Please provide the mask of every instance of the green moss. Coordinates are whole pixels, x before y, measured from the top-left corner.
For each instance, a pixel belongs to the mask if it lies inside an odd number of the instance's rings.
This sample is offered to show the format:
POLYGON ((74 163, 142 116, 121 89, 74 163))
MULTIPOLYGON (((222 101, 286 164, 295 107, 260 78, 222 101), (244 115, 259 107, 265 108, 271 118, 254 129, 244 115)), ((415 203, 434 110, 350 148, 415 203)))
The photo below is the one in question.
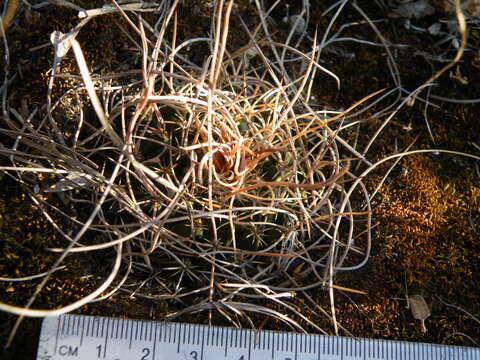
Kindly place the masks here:
MULTIPOLYGON (((382 189, 375 203, 376 226, 372 256, 367 266, 359 271, 340 275, 337 280, 340 285, 369 292, 368 296, 337 292, 337 317, 340 323, 357 336, 431 342, 438 343, 454 332, 463 332, 477 340, 480 336, 478 324, 462 312, 444 305, 440 300, 456 305, 478 316, 480 312, 480 252, 478 239, 480 231, 480 189, 473 161, 443 155, 406 158, 401 165, 409 171, 402 177, 400 171, 395 171, 382 189), (432 315, 427 321, 428 332, 424 335, 405 305, 406 285, 410 293, 422 293, 432 307, 432 315)), ((0 197, 0 276, 25 276, 48 270, 58 256, 44 250, 49 247, 66 246, 50 225, 31 204, 21 188, 3 176, 0 197)), ((436 147, 473 152, 472 141, 479 145, 480 123, 478 119, 478 106, 443 105, 439 108, 430 107, 427 112, 435 143, 431 142, 426 125, 423 105, 418 101, 414 107, 402 109, 378 139, 368 156, 378 159, 395 151, 394 143, 403 149, 415 139, 417 148, 436 147)), ((51 46, 30 52, 29 48, 49 42, 49 35, 54 30, 69 31, 79 22, 74 11, 59 7, 47 7, 41 16, 23 19, 9 34, 10 54, 21 74, 10 87, 16 94, 11 100, 11 107, 19 108, 23 98, 31 110, 45 103, 47 76, 54 55, 51 46)), ((321 105, 337 108, 345 108, 366 95, 384 87, 393 86, 383 50, 349 43, 348 51, 356 53, 353 59, 324 52, 322 64, 337 74, 343 82, 339 93, 333 80, 322 74, 317 75, 315 93, 321 105)), ((101 266, 101 254, 88 258, 77 256, 68 259, 66 269, 54 276, 34 306, 51 308, 85 295, 97 286, 99 278, 84 276, 96 269, 95 275, 109 270, 101 266)), ((106 73, 122 64, 121 46, 127 42, 108 16, 91 21, 78 37, 90 65, 98 73, 106 73)), ((415 55, 416 48, 429 46, 427 39, 416 36, 396 25, 387 22, 376 24, 390 41, 413 45, 396 53, 402 84, 411 89, 427 79, 431 72, 431 66, 415 55)), ((176 306, 165 302, 140 300, 118 295, 104 302, 90 305, 81 309, 83 313, 142 318, 160 318, 176 306)), ((468 86, 457 85, 444 75, 434 89, 437 94, 448 97, 476 98, 480 81, 475 81, 475 54, 467 54, 459 69, 472 80, 468 86)), ((196 7, 201 1, 191 1, 180 9, 178 36, 184 39, 194 36, 204 36, 211 20, 208 14, 198 14, 196 7)), ((2 301, 14 304, 25 304, 38 282, 11 283, 3 281, 0 285, 2 301)), ((296 304, 301 311, 327 331, 332 329, 331 324, 299 293, 296 304)), ((385 119, 374 119, 360 126, 359 146, 365 145, 369 137, 385 119)), ((252 250, 258 245, 247 229, 237 233, 240 248, 252 250)), ((4 342, 15 318, 1 313, 0 343, 4 342)), ((330 19, 321 16, 321 1, 311 5, 312 18, 324 29, 330 19)), ((235 50, 248 40, 243 32, 231 31, 229 46, 235 50)), ((33 322, 26 322, 27 326, 21 328, 19 339, 34 339, 36 328, 33 322)), ((322 289, 311 295, 320 306, 327 310, 329 300, 322 289)), ((253 317, 263 328, 284 329, 277 321, 253 317)), ((342 22, 361 20, 354 11, 346 11, 334 27, 334 32, 342 22)), ((70 55, 62 63, 62 71, 77 73, 75 62, 70 55)), ((72 85, 58 79, 54 91, 54 98, 72 85)), ((376 13, 374 3, 362 1, 361 6, 374 17, 376 13)), ((76 2, 87 8, 103 5, 103 0, 76 2)), ((381 178, 383 168, 367 182, 372 190, 381 178)), ((372 31, 359 33, 354 29, 344 34, 372 38, 372 31)), ((277 167, 266 161, 263 171, 270 177, 277 167)), ((448 341, 456 344, 471 345, 465 338, 455 337, 448 341)), ((206 322, 205 317, 193 315, 183 321, 206 322)), ((253 7, 242 1, 242 11, 253 13, 253 7)), ((211 231, 206 227, 199 236, 207 240, 211 231)), ((278 8, 274 15, 281 19, 283 9, 278 8)), ((226 225, 223 235, 229 236, 226 225)), ((277 36, 284 36, 280 28, 277 36)))

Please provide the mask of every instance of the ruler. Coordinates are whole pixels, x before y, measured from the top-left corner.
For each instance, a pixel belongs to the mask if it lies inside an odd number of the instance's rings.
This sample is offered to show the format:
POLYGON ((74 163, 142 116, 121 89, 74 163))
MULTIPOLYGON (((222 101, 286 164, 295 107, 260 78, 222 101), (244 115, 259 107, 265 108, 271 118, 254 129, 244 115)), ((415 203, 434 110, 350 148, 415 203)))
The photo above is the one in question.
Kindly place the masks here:
POLYGON ((43 320, 37 356, 37 360, 95 360, 99 359, 120 360, 300 360, 394 359, 407 360, 445 359, 466 360, 480 360, 480 348, 475 348, 382 340, 341 337, 270 331, 262 331, 180 323, 160 322, 79 315, 63 315, 58 317, 48 317, 43 320))

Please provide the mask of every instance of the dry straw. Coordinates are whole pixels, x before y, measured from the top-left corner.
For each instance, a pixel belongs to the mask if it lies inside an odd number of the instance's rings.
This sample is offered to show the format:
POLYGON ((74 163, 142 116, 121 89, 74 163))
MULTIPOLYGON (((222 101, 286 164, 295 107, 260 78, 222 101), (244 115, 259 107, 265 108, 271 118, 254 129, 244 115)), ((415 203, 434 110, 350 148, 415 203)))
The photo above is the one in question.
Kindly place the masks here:
POLYGON ((0 151, 12 164, 1 169, 29 187, 30 197, 64 238, 66 247, 52 250, 61 254, 47 273, 38 274, 42 279, 27 305, 0 304, 0 310, 23 316, 41 317, 70 312, 90 302, 104 299, 118 291, 130 293, 134 297, 168 301, 181 305, 182 310, 167 315, 170 320, 188 313, 217 311, 237 326, 252 313, 275 317, 299 329, 302 322, 323 331, 297 308, 296 297, 301 296, 317 311, 331 319, 337 334, 339 329, 335 315, 334 290, 364 293, 361 289, 348 289, 334 284, 337 272, 358 269, 367 263, 371 246, 371 197, 363 183, 363 177, 383 162, 406 154, 397 154, 377 164, 370 163, 354 144, 342 137, 353 124, 342 120, 384 99, 386 94, 401 93, 399 89, 371 94, 342 112, 320 110, 309 103, 315 74, 322 72, 339 83, 337 76, 319 64, 318 57, 328 42, 327 35, 317 44, 317 35, 312 36, 311 52, 304 53, 288 43, 297 36, 293 28, 285 43, 274 41, 267 19, 273 8, 267 10, 257 1, 259 24, 254 30, 242 23, 249 42, 239 49, 232 49, 228 43, 230 17, 237 16, 234 1, 216 1, 210 37, 188 39, 181 43, 177 37, 177 1, 154 4, 118 4, 80 13, 81 23, 68 34, 54 33, 51 38, 56 50, 46 113, 24 116, 4 104, 4 123, 0 131, 11 139, 0 151), (91 74, 76 36, 91 18, 114 13, 123 19, 124 29, 134 46, 132 57, 140 55, 139 66, 103 77, 91 74), (103 259, 112 268, 97 289, 80 300, 57 309, 31 309, 32 305, 51 277, 60 272, 67 256, 81 252, 99 255, 106 249, 115 249, 116 257, 103 259), (58 65, 69 51, 73 51, 81 75, 60 74, 58 65), (51 96, 54 82, 67 78, 79 83, 55 100, 51 96), (329 309, 313 300, 310 293, 314 288, 328 291, 331 303, 329 309), (187 54, 205 48, 209 49, 202 64, 195 64, 187 54), (82 204, 82 210, 76 213, 57 206, 59 196, 69 204, 82 204), (60 110, 67 102, 74 115, 68 122, 60 110), (144 12, 157 14, 157 23, 147 22, 144 12), (97 116, 87 117, 84 109, 92 106, 97 116), (32 184, 32 174, 49 181, 32 184), (356 177, 353 168, 367 169, 356 177), (65 216, 68 229, 57 222, 65 216), (145 290, 144 283, 149 281, 151 290, 145 290))

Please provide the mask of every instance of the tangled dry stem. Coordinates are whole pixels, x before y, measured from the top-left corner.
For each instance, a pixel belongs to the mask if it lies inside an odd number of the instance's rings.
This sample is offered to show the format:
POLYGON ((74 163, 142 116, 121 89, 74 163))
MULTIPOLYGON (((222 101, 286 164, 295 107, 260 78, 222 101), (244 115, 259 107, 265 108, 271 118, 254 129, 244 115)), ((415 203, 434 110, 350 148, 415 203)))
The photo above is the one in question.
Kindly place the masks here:
POLYGON ((240 49, 231 51, 227 43, 233 1, 217 1, 211 37, 191 39, 177 45, 176 1, 170 8, 164 5, 151 9, 130 9, 124 5, 86 14, 87 18, 69 34, 57 33, 52 37, 56 50, 47 111, 43 119, 34 112, 27 117, 12 109, 4 113, 5 125, 0 131, 11 139, 11 146, 2 146, 0 152, 12 161, 12 166, 1 168, 30 188, 31 197, 64 238, 67 245, 61 249, 50 249, 61 254, 39 285, 36 292, 25 307, 1 304, 0 309, 23 316, 46 316, 69 312, 89 302, 102 300, 120 291, 155 300, 168 300, 182 304, 183 310, 168 315, 170 319, 189 313, 216 310, 235 324, 252 312, 272 316, 300 329, 299 319, 322 331, 295 307, 295 296, 303 295, 319 311, 331 319, 338 334, 333 295, 334 290, 362 292, 335 285, 337 271, 357 270, 368 261, 371 229, 370 197, 361 178, 375 167, 342 137, 344 117, 370 98, 382 99, 377 91, 343 112, 317 110, 310 105, 309 96, 316 71, 322 71, 338 81, 337 77, 317 62, 325 39, 317 47, 315 35, 311 53, 304 54, 287 43, 274 42, 266 20, 268 12, 259 6, 260 24, 252 31, 243 25, 251 41, 240 49), (137 35, 135 46, 141 54, 140 68, 103 77, 90 75, 81 46, 74 38, 89 18, 116 11, 137 35), (97 290, 74 303, 58 309, 35 310, 30 308, 48 280, 70 254, 101 251, 113 247, 117 253, 111 272, 97 290), (80 70, 82 82, 52 103, 50 96, 53 83, 60 75, 57 66, 71 46, 80 70), (193 63, 184 52, 202 43, 208 46, 210 53, 202 66, 193 63), (322 288, 329 293, 331 304, 329 312, 308 295, 314 288, 322 288), (56 111, 67 101, 75 111, 75 125, 67 131, 67 124, 56 111), (156 292, 145 291, 131 274, 133 268, 143 272, 156 287, 156 292), (80 213, 56 207, 57 195, 67 203, 85 205, 80 213), (161 21, 151 25, 136 10, 160 12, 161 21), (95 109, 96 119, 85 117, 84 108, 90 105, 95 109), (360 176, 355 176, 353 169, 363 163, 369 168, 360 176), (53 220, 63 216, 68 220, 70 230, 53 220), (285 313, 267 307, 268 302, 276 303, 285 313), (51 180, 49 185, 35 183, 39 178, 51 180), (126 9, 137 15, 135 22, 126 9))

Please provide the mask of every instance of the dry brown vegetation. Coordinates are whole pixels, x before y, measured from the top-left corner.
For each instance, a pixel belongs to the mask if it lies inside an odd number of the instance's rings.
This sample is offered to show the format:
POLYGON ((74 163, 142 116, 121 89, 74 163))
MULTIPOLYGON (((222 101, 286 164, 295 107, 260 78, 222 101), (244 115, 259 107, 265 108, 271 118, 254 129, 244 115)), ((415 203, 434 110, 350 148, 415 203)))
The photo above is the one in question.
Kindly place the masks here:
MULTIPOLYGON (((406 106, 406 98, 463 50, 454 15, 433 2, 436 12, 411 23, 421 29, 441 20, 450 23, 449 42, 404 26, 404 19, 392 18, 384 2, 310 4, 309 10, 292 1, 287 11, 311 20, 303 33, 294 33, 283 20, 288 7, 278 3, 261 22, 273 2, 259 2, 261 10, 247 1, 225 2, 223 11, 202 1, 186 1, 174 7, 160 8, 159 13, 131 11, 93 17, 77 37, 104 109, 94 109, 86 75, 80 72, 78 49, 63 58, 50 90, 53 108, 45 106, 54 55, 51 46, 44 46, 53 30, 68 32, 79 22, 76 11, 59 5, 21 11, 7 33, 9 61, 0 135, 2 190, 0 201, 0 276, 5 280, 49 272, 57 261, 59 269, 48 275, 31 308, 54 309, 83 300, 103 284, 109 285, 75 311, 79 313, 150 319, 162 319, 287 330, 293 327, 311 332, 478 346, 480 302, 480 194, 478 101, 457 101, 479 97, 478 19, 466 13, 469 28, 461 60, 434 80, 436 85, 423 89, 413 107, 406 106), (407 294, 421 294, 432 308, 425 335, 406 307, 407 294), (343 40, 331 44, 321 39, 330 25, 329 40, 342 29, 343 40), (432 148, 450 151, 405 154, 401 152, 432 148), (175 59, 171 55, 184 41, 186 45, 175 59), (91 225, 87 219, 101 202, 91 225), (189 40, 203 37, 195 47, 189 40), (91 251, 81 252, 80 243, 91 251), (329 4, 338 6, 326 13, 329 4)), ((17 306, 12 313, 41 316, 20 308, 26 305, 44 276, 34 281, 0 281, 1 303, 17 306)), ((8 356, 31 358, 35 350, 36 320, 27 319, 21 324, 8 356)), ((2 345, 7 342, 17 317, 2 312, 0 332, 2 345)), ((87 10, 102 7, 102 3, 85 0, 74 3, 87 10)))

